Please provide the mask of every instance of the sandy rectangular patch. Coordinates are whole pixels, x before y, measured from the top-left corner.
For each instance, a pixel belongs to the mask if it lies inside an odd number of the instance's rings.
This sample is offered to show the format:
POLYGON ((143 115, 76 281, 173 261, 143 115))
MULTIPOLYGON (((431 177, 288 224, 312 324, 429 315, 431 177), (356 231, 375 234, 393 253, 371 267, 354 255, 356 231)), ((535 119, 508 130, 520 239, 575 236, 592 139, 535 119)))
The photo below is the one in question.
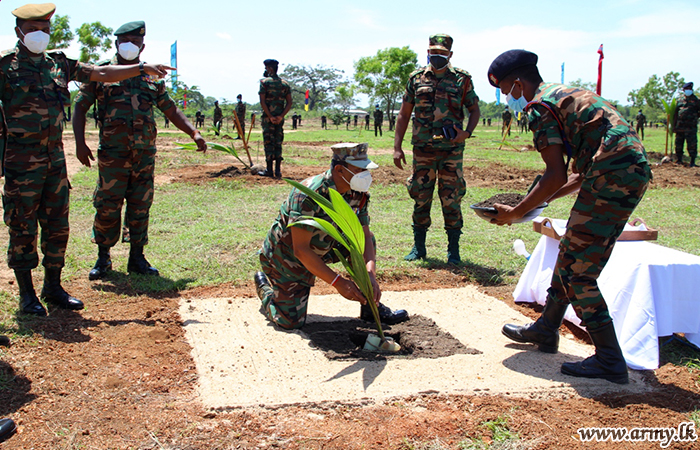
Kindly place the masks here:
MULTIPOLYGON (((559 354, 553 355, 536 351, 534 346, 514 343, 500 333, 504 323, 524 324, 531 321, 502 302, 478 292, 472 285, 463 288, 425 291, 383 292, 382 302, 395 309, 401 308, 430 318, 465 345, 482 351, 479 355, 456 355, 435 359, 394 357, 379 361, 328 361, 320 350, 311 347, 303 330, 285 331, 275 327, 260 313, 260 301, 256 298, 187 299, 181 301, 180 312, 199 374, 199 392, 204 405, 213 408, 239 407, 257 405, 267 406, 308 402, 378 400, 424 392, 509 394, 535 397, 576 394, 590 396, 610 392, 638 392, 646 389, 639 373, 630 372, 630 385, 622 386, 602 380, 579 379, 560 374, 560 363, 582 359, 593 353, 593 347, 562 337, 559 354)), ((312 296, 309 302, 308 322, 341 320, 359 317, 359 304, 344 299, 338 295, 312 296)))

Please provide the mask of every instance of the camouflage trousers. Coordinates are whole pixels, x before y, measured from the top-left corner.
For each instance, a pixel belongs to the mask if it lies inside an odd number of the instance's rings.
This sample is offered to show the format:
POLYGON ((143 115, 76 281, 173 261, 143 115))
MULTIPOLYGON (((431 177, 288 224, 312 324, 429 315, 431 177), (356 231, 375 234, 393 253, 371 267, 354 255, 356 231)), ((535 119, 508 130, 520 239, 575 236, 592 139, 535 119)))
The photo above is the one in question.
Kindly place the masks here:
POLYGON ((127 204, 124 219, 122 241, 145 246, 148 242, 148 232, 149 212, 154 196, 154 171, 156 148, 142 149, 111 148, 107 149, 100 148, 98 153, 99 177, 93 200, 93 204, 96 210, 93 228, 93 242, 99 245, 113 247, 119 239, 122 207, 125 200, 127 204))
POLYGON ((415 227, 428 228, 432 224, 430 215, 436 179, 438 183, 438 193, 441 203, 446 230, 463 228, 463 221, 461 207, 461 201, 466 192, 466 185, 463 175, 463 148, 440 149, 428 146, 424 147, 413 147, 413 174, 407 179, 407 186, 410 197, 414 200, 413 223, 415 227))
POLYGON ((645 126, 642 124, 637 122, 635 130, 638 135, 643 139, 644 139, 644 130, 645 126))
MULTIPOLYGON (((265 274, 271 286, 266 288, 262 299, 262 309, 267 318, 284 329, 294 329, 301 328, 305 323, 310 289, 315 279, 305 267, 295 258, 286 258, 276 252, 271 259, 260 253, 260 259, 262 270, 265 274)), ((327 264, 336 263, 340 260, 332 249, 322 259, 327 264)), ((349 258, 349 252, 341 245, 336 243, 335 247, 345 258, 349 258)), ((376 239, 372 233, 371 238, 376 250, 376 239)))
POLYGON ((266 161, 282 160, 282 145, 284 138, 284 132, 283 130, 284 120, 279 124, 273 124, 268 117, 263 116, 262 121, 262 125, 264 148, 266 161))
POLYGON ((560 242, 559 251, 548 294, 548 301, 571 303, 582 324, 589 329, 594 329, 604 326, 612 321, 605 301, 597 284, 597 279, 608 261, 616 241, 632 213, 643 196, 651 176, 648 164, 632 165, 628 168, 605 173, 599 176, 585 179, 570 214, 566 231, 560 242))
POLYGON ((695 159, 697 155, 697 129, 692 131, 676 131, 675 144, 675 151, 677 158, 682 159, 683 153, 683 149, 684 141, 687 142, 687 148, 688 154, 691 159, 695 159))
POLYGON ((64 157, 52 160, 48 155, 39 155, 30 162, 14 162, 6 157, 5 170, 5 182, 3 196, 4 220, 9 229, 8 266, 12 269, 32 269, 38 266, 37 242, 38 238, 38 227, 41 226, 41 250, 43 254, 42 266, 51 269, 59 269, 64 266, 66 249, 69 236, 69 196, 70 188, 64 157))

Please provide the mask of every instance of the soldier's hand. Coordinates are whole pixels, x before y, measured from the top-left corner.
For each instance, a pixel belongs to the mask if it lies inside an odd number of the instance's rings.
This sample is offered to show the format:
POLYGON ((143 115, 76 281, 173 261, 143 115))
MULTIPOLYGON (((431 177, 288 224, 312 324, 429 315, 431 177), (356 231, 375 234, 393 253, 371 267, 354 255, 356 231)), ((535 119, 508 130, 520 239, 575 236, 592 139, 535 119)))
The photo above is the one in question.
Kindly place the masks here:
POLYGON ((399 147, 397 148, 395 147, 393 155, 393 158, 395 166, 400 169, 403 170, 403 164, 406 164, 406 160, 404 151, 399 147))
POLYGON ((144 64, 144 70, 147 74, 155 76, 159 78, 164 78, 167 74, 167 70, 176 70, 176 68, 161 64, 144 64))
POLYGON ((195 131, 193 135, 193 139, 194 141, 197 145, 197 151, 206 153, 207 147, 206 142, 202 136, 201 135, 199 131, 195 131))
POLYGON ((335 287, 338 293, 348 300, 357 301, 364 305, 366 303, 366 299, 358 288, 353 281, 340 277, 335 284, 335 287))
POLYGON ((379 305, 381 298, 381 290, 379 285, 375 277, 375 276, 370 273, 370 280, 372 284, 375 304, 379 305))
POLYGON ((81 145, 76 145, 76 157, 83 165, 87 167, 91 167, 91 160, 94 161, 94 157, 91 151, 88 146, 84 144, 79 144, 81 145))
POLYGON ((463 130, 459 128, 455 125, 453 123, 453 127, 457 133, 454 139, 451 140, 452 143, 458 144, 463 142, 467 139, 471 137, 471 133, 469 131, 463 130))

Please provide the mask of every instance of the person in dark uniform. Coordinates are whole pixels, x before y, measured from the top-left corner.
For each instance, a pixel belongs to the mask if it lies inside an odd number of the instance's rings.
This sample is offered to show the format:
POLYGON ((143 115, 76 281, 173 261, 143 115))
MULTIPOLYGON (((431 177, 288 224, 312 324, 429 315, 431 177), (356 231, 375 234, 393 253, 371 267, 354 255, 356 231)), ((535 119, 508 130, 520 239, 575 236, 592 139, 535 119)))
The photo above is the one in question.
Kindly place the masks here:
POLYGON ((373 114, 374 120, 374 126, 375 136, 376 138, 378 132, 380 137, 382 136, 383 113, 380 109, 378 104, 376 105, 375 106, 375 110, 373 114))
POLYGON ((371 115, 367 114, 365 116, 365 128, 368 132, 370 129, 370 116, 371 115))
POLYGON ((321 118, 321 128, 323 129, 327 129, 327 117, 324 115, 322 115, 321 118))

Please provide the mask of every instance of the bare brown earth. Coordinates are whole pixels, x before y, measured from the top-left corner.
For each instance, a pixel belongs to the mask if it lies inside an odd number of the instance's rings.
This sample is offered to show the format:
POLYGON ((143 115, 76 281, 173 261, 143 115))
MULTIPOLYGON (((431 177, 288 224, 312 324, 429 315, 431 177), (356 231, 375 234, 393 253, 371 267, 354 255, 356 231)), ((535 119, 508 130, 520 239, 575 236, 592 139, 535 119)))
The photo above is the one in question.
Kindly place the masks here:
MULTIPOLYGON (((426 393, 377 404, 369 402, 350 404, 302 404, 273 409, 261 408, 214 411, 204 409, 196 397, 197 374, 184 334, 177 306, 181 298, 253 297, 253 283, 214 286, 150 297, 127 289, 114 293, 77 280, 65 287, 90 306, 79 314, 55 309, 48 318, 27 323, 35 334, 3 351, 0 363, 0 417, 12 417, 19 425, 18 433, 1 445, 2 449, 374 449, 457 448, 459 441, 481 437, 489 444, 494 433, 482 424, 507 414, 511 431, 519 434, 523 446, 508 448, 559 449, 635 449, 660 448, 658 444, 621 442, 581 443, 575 431, 582 426, 673 427, 688 420, 689 413, 700 406, 700 380, 697 372, 668 363, 644 375, 654 390, 644 395, 608 395, 596 398, 569 397, 534 400, 488 395, 466 396, 426 393)), ((486 168, 467 163, 465 171, 469 185, 496 185, 505 190, 524 191, 536 173, 496 165, 486 168)), ((385 292, 461 286, 467 278, 458 270, 421 270, 418 277, 396 276, 380 280, 385 292)), ((654 187, 685 186, 700 187, 700 171, 669 164, 654 167, 654 187)), ((211 180, 209 173, 227 168, 226 163, 180 169, 161 176, 160 182, 179 181, 204 184, 211 180)), ((535 318, 538 310, 512 304, 512 286, 482 287, 484 292, 535 318)), ((406 173, 382 167, 376 179, 385 183, 402 183, 406 173)), ((300 179, 319 172, 319 167, 289 166, 285 175, 300 179)), ((283 182, 239 173, 252 183, 279 183, 283 182)), ((674 443, 669 448, 679 449, 700 448, 697 443, 674 443)), ((332 293, 331 288, 320 282, 312 294, 332 293)), ((3 281, 3 288, 16 294, 16 287, 3 281)), ((78 167, 74 158, 69 164, 72 171, 78 167)), ((68 138, 66 153, 72 155, 68 138)))

